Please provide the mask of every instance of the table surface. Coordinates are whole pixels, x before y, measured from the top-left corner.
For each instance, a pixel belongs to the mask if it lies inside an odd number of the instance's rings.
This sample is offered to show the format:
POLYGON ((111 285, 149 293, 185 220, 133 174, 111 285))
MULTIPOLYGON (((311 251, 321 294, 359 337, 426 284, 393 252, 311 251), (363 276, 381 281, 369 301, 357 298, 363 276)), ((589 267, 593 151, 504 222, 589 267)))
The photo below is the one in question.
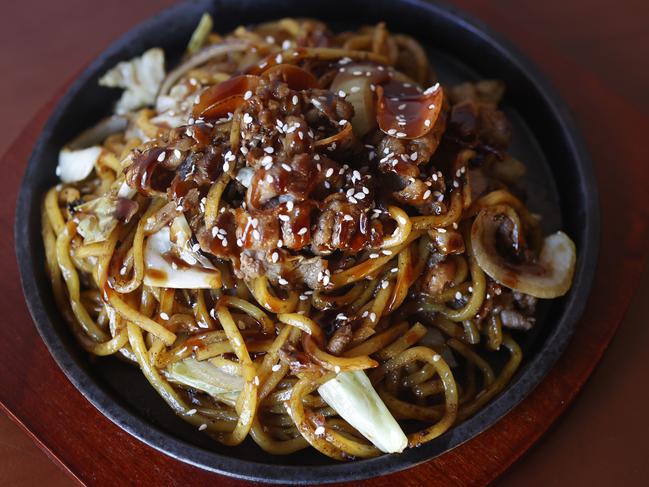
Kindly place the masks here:
MULTIPOLYGON (((644 406, 649 398, 649 389, 644 386, 649 369, 644 352, 649 339, 644 302, 649 295, 649 275, 644 276, 630 309, 616 337, 597 370, 575 402, 545 437, 497 482, 501 486, 530 485, 642 485, 649 475, 645 439, 649 430, 649 419, 644 406)), ((172 2, 128 1, 128 10, 116 12, 115 3, 95 0, 60 0, 56 2, 22 0, 4 6, 0 26, 0 103, 3 115, 0 119, 0 154, 4 152, 26 124, 56 91, 112 40, 141 20, 172 2)), ((525 49, 527 38, 539 39, 551 49, 560 51, 564 58, 595 75, 604 92, 615 93, 616 103, 626 103, 649 115, 649 68, 649 31, 646 24, 649 8, 644 0, 578 0, 569 2, 554 0, 540 2, 508 0, 491 1, 461 0, 454 3, 477 16, 525 49)), ((21 486, 45 483, 49 485, 75 485, 31 441, 9 418, 0 415, 0 484, 21 486)), ((573 109, 581 126, 594 123, 576 100, 574 88, 567 90, 568 82, 556 66, 545 66, 543 53, 536 49, 530 55, 559 87, 573 109)), ((0 222, 3 231, 11 232, 12 221, 3 218, 0 222)), ((644 251, 647 242, 637 242, 634 252, 644 251)))

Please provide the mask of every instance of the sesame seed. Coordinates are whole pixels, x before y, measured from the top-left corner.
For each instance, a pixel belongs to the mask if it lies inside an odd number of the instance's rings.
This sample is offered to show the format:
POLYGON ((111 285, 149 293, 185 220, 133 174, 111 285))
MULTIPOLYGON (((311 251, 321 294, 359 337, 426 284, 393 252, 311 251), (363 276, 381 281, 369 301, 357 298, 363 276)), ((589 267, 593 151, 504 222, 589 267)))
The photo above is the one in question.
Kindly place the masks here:
POLYGON ((325 174, 325 177, 331 177, 333 175, 334 171, 334 169, 333 168, 328 168, 325 174))
POLYGON ((381 284, 381 288, 384 289, 385 289, 389 286, 389 282, 387 281, 383 281, 381 284))
POLYGON ((281 365, 280 364, 276 364, 272 366, 271 369, 274 372, 279 371, 281 369, 281 365))
POLYGON ((354 195, 354 196, 356 199, 363 200, 365 197, 365 193, 361 192, 359 192, 354 195))
POLYGON ((350 90, 351 93, 356 93, 360 91, 360 87, 356 86, 352 86, 350 90))
POLYGON ((164 320, 169 320, 169 315, 167 313, 163 312, 162 312, 158 315, 164 320))
POLYGON ((341 368, 339 366, 335 366, 334 369, 335 373, 337 373, 337 374, 341 372, 341 368))
POLYGON ((319 426, 314 430, 314 434, 317 436, 323 436, 325 433, 325 429, 323 426, 319 426))
POLYGON ((375 259, 379 257, 379 254, 375 253, 371 253, 370 255, 369 253, 369 258, 371 259, 375 259))
POLYGON ((264 156, 261 160, 261 164, 268 164, 272 163, 273 160, 271 156, 267 155, 268 156, 264 156))
POLYGON ((298 97, 295 95, 293 95, 291 100, 293 105, 297 105, 298 103, 298 97))
POLYGON ((345 98, 346 94, 343 90, 341 90, 338 92, 338 96, 342 98, 345 98))
POLYGON ((439 87, 440 86, 439 83, 436 83, 436 84, 430 87, 424 91, 424 94, 428 95, 436 91, 439 87))
POLYGON ((432 359, 433 359, 434 362, 437 362, 441 360, 441 356, 437 354, 435 354, 432 359))
POLYGON ((443 228, 439 228, 436 230, 440 233, 446 233, 447 231, 447 230, 443 228))
POLYGON ((265 177, 266 182, 270 184, 274 182, 274 179, 272 175, 268 174, 265 177))
POLYGON ((398 132, 397 131, 396 129, 389 129, 387 133, 389 134, 387 135, 394 135, 398 132))
POLYGON ((281 64, 283 62, 283 58, 281 54, 278 54, 275 59, 275 60, 277 64, 281 64))
POLYGON ((339 122, 339 125, 342 126, 346 125, 348 122, 347 120, 343 119, 342 118, 339 122))
POLYGON ((283 242, 280 238, 277 242, 277 247, 280 248, 283 246, 283 242))
POLYGON ((245 92, 244 96, 244 100, 247 100, 251 98, 252 96, 252 91, 249 90, 245 92))
POLYGON ((294 206, 294 205, 293 201, 290 200, 286 202, 286 207, 288 211, 292 211, 294 206))
POLYGON ((274 148, 272 147, 266 147, 263 149, 265 153, 270 154, 272 154, 274 152, 274 148))
POLYGON ((277 263, 279 259, 279 254, 277 252, 273 252, 271 256, 271 259, 273 263, 277 263))
POLYGON ((157 161, 160 162, 164 161, 164 160, 166 156, 166 152, 162 151, 157 158, 157 161))
POLYGON ((252 123, 253 119, 251 115, 247 113, 246 112, 243 116, 243 121, 245 124, 249 124, 252 123))
POLYGON ((259 386, 260 382, 260 380, 258 376, 255 376, 253 380, 254 385, 259 386))
POLYGON ((458 300, 462 299, 462 295, 461 292, 457 291, 454 296, 456 300, 458 300))
POLYGON ((288 281, 287 280, 283 278, 279 278, 278 281, 279 284, 282 285, 288 285, 288 281))
POLYGON ((382 252, 384 255, 392 255, 393 252, 391 250, 386 249, 382 250, 382 252))
POLYGON ((282 163, 281 166, 284 170, 288 172, 292 172, 292 168, 287 164, 286 163, 282 163))
POLYGON ((299 235, 303 235, 307 233, 308 229, 306 227, 302 227, 297 233, 299 235))
POLYGON ((328 275, 324 275, 322 281, 324 286, 327 286, 329 284, 330 280, 330 276, 328 275))
POLYGON ((204 423, 200 425, 198 429, 199 431, 203 431, 203 430, 207 429, 207 424, 204 423))
POLYGON ((290 217, 287 215, 280 214, 278 217, 281 221, 286 222, 290 221, 290 217))
POLYGON ((397 131, 396 136, 400 138, 408 136, 407 135, 407 134, 403 132, 398 132, 397 131))
POLYGON ((426 119, 424 123, 424 124, 426 127, 430 127, 432 122, 430 121, 432 120, 426 119))
POLYGON ((195 409, 191 409, 186 412, 186 415, 190 416, 196 414, 197 412, 197 410, 195 409))
POLYGON ((370 322, 371 321, 373 322, 376 321, 376 313, 372 312, 369 315, 370 322))
POLYGON ((423 196, 424 199, 428 199, 431 195, 431 190, 426 190, 423 196))
POLYGON ((255 229, 252 233, 253 237, 255 240, 259 240, 260 239, 260 235, 259 231, 255 229))

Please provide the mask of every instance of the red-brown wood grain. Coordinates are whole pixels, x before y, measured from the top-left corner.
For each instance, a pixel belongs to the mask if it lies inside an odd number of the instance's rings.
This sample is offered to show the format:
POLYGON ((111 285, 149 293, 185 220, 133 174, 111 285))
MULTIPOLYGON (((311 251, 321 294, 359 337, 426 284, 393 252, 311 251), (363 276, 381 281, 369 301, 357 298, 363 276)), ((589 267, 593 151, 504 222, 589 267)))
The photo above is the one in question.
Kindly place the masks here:
MULTIPOLYGON (((458 1, 484 19, 498 18, 498 26, 527 54, 534 59, 558 87, 576 116, 595 162, 602 202, 602 245, 596 281, 586 312, 568 349, 543 383, 521 404, 492 428, 475 439, 433 461, 412 470, 362 483, 368 486, 486 485, 528 449, 566 408, 590 373, 609 342, 627 307, 637 283, 647 252, 649 193, 644 187, 649 175, 649 146, 646 142, 649 122, 640 111, 568 56, 533 35, 519 17, 503 18, 489 1, 458 1)), ((4 275, 0 283, 0 307, 3 311, 3 325, 0 329, 0 349, 2 368, 0 375, 0 402, 46 450, 83 483, 97 485, 245 485, 240 482, 212 475, 170 459, 137 441, 104 418, 68 382, 50 357, 35 329, 23 303, 13 250, 13 239, 0 239, 0 261, 4 275)), ((16 193, 27 157, 50 108, 46 107, 18 138, 1 161, 4 188, 0 196, 0 224, 5 235, 11 234, 16 193)))

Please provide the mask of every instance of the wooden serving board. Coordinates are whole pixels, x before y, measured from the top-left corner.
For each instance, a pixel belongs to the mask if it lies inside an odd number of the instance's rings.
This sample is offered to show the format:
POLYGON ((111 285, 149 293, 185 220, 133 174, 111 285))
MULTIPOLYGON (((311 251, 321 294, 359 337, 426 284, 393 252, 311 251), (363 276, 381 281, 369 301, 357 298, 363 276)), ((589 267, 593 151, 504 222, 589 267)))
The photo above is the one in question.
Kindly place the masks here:
MULTIPOLYGON (((355 484, 375 487, 410 486, 484 486, 492 481, 534 444, 571 402, 592 371, 616 331, 636 287, 648 251, 649 219, 649 192, 645 187, 649 177, 649 120, 636 108, 576 62, 533 36, 522 23, 500 19, 497 24, 527 54, 535 60, 557 86, 577 118, 595 163, 602 204, 602 241, 596 281, 585 314, 569 347, 548 376, 530 396, 492 428, 470 441, 434 460, 408 471, 355 484)), ((156 486, 165 485, 202 485, 239 486, 247 483, 211 474, 171 459, 139 442, 106 419, 87 402, 67 380, 49 355, 28 314, 20 287, 14 251, 13 228, 15 201, 22 174, 33 144, 53 105, 53 100, 24 130, 1 160, 4 187, 0 195, 0 228, 4 237, 0 241, 0 309, 3 315, 0 330, 0 401, 4 410, 26 430, 48 455, 82 484, 156 486)), ((485 19, 498 18, 499 13, 489 2, 464 0, 458 3, 485 19)))

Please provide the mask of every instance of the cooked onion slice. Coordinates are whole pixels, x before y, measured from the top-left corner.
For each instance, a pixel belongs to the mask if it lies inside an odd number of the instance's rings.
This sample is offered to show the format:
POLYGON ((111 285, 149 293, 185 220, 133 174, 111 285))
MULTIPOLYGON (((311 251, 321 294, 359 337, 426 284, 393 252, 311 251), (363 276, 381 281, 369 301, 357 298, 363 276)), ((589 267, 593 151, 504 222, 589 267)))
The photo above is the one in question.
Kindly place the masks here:
POLYGON ((280 79, 290 87, 291 89, 299 91, 319 87, 317 80, 311 73, 297 66, 289 64, 281 64, 270 67, 261 75, 264 77, 268 77, 271 75, 279 75, 280 79))
POLYGON ((426 135, 434 126, 441 112, 443 101, 443 91, 440 85, 436 85, 421 93, 413 92, 413 86, 408 83, 393 80, 386 85, 377 87, 377 92, 379 99, 377 111, 377 119, 380 129, 389 135, 407 139, 414 139, 426 135))
POLYGON ((229 113, 233 113, 244 101, 244 96, 247 91, 254 91, 258 85, 259 79, 257 76, 247 75, 239 75, 231 78, 225 81, 212 86, 205 90, 199 97, 198 101, 193 108, 193 118, 217 119, 225 116, 229 113))
POLYGON ((403 451, 408 445, 407 437, 399 425, 376 392, 366 374, 362 371, 347 371, 339 374, 319 387, 318 391, 323 400, 330 406, 346 421, 384 453, 395 453, 403 451))
POLYGON ((180 248, 171 241, 170 227, 165 227, 149 236, 146 243, 144 255, 145 266, 144 285, 181 289, 215 289, 221 287, 221 276, 219 271, 202 256, 196 252, 188 259, 188 250, 180 248))
POLYGON ((353 64, 344 68, 336 76, 332 82, 330 90, 339 96, 344 95, 346 101, 352 104, 354 111, 354 116, 351 121, 354 133, 359 137, 361 137, 376 127, 376 108, 375 93, 371 87, 386 81, 390 75, 386 69, 380 70, 374 65, 367 65, 353 64))
POLYGON ((542 247, 537 263, 518 264, 511 262, 498 253, 496 246, 496 233, 503 217, 507 212, 507 207, 501 206, 496 206, 483 209, 476 218, 472 226, 471 235, 471 242, 477 262, 484 272, 501 284, 514 290, 539 298, 551 299, 564 295, 570 288, 574 271, 576 256, 575 245, 567 235, 560 231, 545 238, 542 247))

